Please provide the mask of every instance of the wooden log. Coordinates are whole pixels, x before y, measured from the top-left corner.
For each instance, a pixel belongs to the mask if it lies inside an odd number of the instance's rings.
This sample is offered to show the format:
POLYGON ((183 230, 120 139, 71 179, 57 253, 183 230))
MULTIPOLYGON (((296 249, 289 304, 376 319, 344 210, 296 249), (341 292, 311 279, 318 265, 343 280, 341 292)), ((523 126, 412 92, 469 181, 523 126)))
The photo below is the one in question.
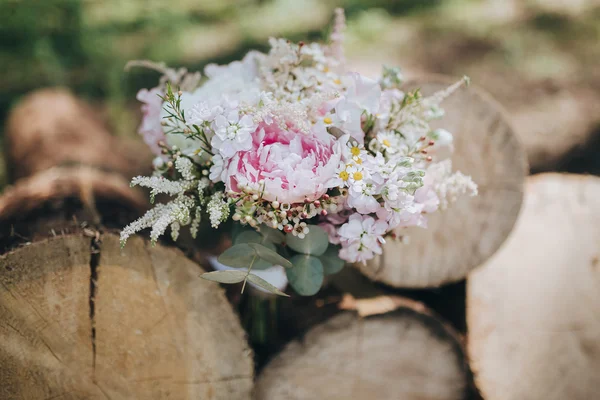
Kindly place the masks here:
POLYGON ((152 156, 148 148, 140 141, 132 141, 120 140, 111 135, 92 108, 63 89, 44 89, 27 96, 12 110, 7 122, 4 134, 7 170, 12 182, 24 177, 30 176, 54 166, 77 165, 85 165, 119 173, 127 177, 150 172, 152 156))
MULTIPOLYGON (((453 133, 455 138, 452 158, 453 168, 473 177, 479 188, 479 196, 462 198, 448 209, 429 216, 428 229, 410 228, 405 230, 411 245, 406 246, 396 241, 389 241, 384 246, 383 255, 375 258, 366 265, 358 264, 360 271, 370 278, 392 286, 406 288, 420 288, 435 287, 465 278, 468 273, 492 255, 500 246, 510 232, 519 212, 522 199, 522 188, 527 170, 526 157, 501 107, 486 94, 477 88, 470 87, 460 89, 441 104, 446 111, 446 116, 440 121, 435 122, 435 127, 443 127, 453 133)), ((448 86, 453 80, 437 76, 427 76, 407 82, 407 89, 421 88, 423 95, 429 95, 448 86)))
MULTIPOLYGON (((203 270, 176 249, 160 246, 153 247, 141 237, 132 237, 121 250, 118 236, 111 232, 140 215, 148 205, 145 196, 131 189, 123 172, 107 172, 100 157, 92 166, 56 166, 45 171, 37 171, 39 164, 30 168, 29 157, 16 157, 13 165, 21 176, 36 170, 35 175, 20 179, 0 197, 0 255, 0 282, 0 400, 67 398, 71 399, 105 398, 110 399, 197 399, 248 400, 253 384, 253 359, 240 324, 221 288, 199 277, 203 270)), ((94 150, 99 152, 111 146, 99 145, 94 150)), ((78 146, 67 144, 77 153, 78 146)), ((58 157, 48 166, 62 161, 58 157)), ((89 144, 86 138, 80 144, 89 144)))
POLYGON ((239 323, 225 297, 221 288, 199 278, 201 269, 177 250, 160 246, 152 247, 140 237, 132 238, 125 248, 121 249, 116 234, 103 234, 100 240, 79 234, 70 234, 27 245, 0 257, 0 399, 41 399, 54 398, 83 399, 96 398, 119 399, 197 399, 248 400, 252 386, 253 372, 252 358, 239 323))
POLYGON ((259 400, 283 399, 290 400, 316 399, 439 400, 472 398, 470 373, 460 339, 454 331, 420 304, 405 299, 399 304, 391 304, 391 308, 400 307, 391 313, 360 318, 352 312, 344 312, 313 328, 300 340, 292 342, 266 366, 256 382, 254 399, 259 400))
POLYGON ((523 208, 514 230, 502 248, 483 266, 470 275, 467 284, 467 319, 469 334, 468 349, 478 386, 486 400, 586 400, 598 398, 600 391, 600 249, 600 201, 600 177, 550 173, 528 177, 523 208))

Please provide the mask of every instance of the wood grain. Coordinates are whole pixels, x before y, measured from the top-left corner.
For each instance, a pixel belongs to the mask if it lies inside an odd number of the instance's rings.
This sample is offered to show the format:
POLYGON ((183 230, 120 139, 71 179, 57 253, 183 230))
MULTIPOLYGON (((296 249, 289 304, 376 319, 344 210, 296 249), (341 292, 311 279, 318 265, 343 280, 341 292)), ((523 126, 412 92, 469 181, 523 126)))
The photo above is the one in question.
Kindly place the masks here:
MULTIPOLYGON (((409 246, 390 240, 384 246, 384 253, 365 265, 355 265, 368 277, 395 287, 412 288, 435 287, 465 278, 468 273, 487 259, 498 249, 512 229, 521 205, 523 184, 527 171, 526 157, 500 106, 476 87, 462 88, 442 103, 447 115, 441 120, 435 122, 434 127, 443 127, 453 133, 455 150, 452 156, 453 168, 471 176, 479 188, 479 196, 462 198, 447 209, 430 216, 428 229, 408 228, 404 231, 409 238, 409 246)), ((408 89, 421 88, 422 94, 429 95, 448 86, 452 80, 436 76, 428 76, 406 83, 408 89)))
POLYGON ((430 313, 420 303, 410 307, 408 300, 400 309, 389 314, 360 318, 351 312, 345 312, 312 329, 301 339, 291 343, 264 368, 256 383, 254 400, 311 400, 315 399, 342 400, 364 399, 391 400, 437 400, 466 399, 469 395, 469 374, 461 344, 455 332, 430 313))
POLYGON ((600 398, 600 201, 600 177, 550 173, 528 177, 523 209, 513 232, 498 253, 469 277, 467 284, 467 320, 469 332, 468 348, 477 383, 486 400, 584 400, 600 398))
POLYGON ((124 249, 120 248, 117 235, 105 234, 98 245, 99 253, 91 251, 91 238, 80 235, 66 235, 32 244, 0 257, 0 398, 9 400, 58 398, 75 399, 196 399, 248 400, 252 386, 253 374, 251 351, 247 346, 242 329, 220 287, 198 278, 202 270, 177 250, 160 246, 152 247, 140 237, 133 237, 124 249), (95 268, 95 281, 90 280, 95 268))

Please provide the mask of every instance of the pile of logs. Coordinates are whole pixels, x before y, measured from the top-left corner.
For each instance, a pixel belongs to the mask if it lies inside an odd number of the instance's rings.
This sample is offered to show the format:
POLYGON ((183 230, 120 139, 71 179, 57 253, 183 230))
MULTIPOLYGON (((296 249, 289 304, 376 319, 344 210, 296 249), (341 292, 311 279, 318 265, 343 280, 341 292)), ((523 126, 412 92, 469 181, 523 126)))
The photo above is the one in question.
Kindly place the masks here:
POLYGON ((0 371, 0 398, 4 400, 69 399, 195 399, 248 400, 253 384, 253 360, 242 329, 221 288, 198 277, 204 271, 177 249, 158 245, 153 247, 142 237, 133 238, 122 250, 115 230, 144 211, 147 205, 144 195, 130 189, 128 181, 130 175, 147 168, 147 158, 142 148, 125 158, 122 145, 103 128, 80 102, 66 92, 52 90, 37 93, 26 99, 13 111, 6 132, 13 183, 0 197, 0 371))
MULTIPOLYGON (((142 147, 135 152, 111 135, 89 108, 67 93, 55 90, 34 93, 13 110, 5 132, 12 185, 0 195, 0 399, 46 399, 51 398, 281 400, 327 399, 430 400, 589 400, 600 394, 600 254, 598 250, 600 206, 595 196, 600 190, 600 178, 553 174, 528 177, 527 158, 502 108, 481 90, 469 86, 446 101, 443 126, 455 134, 453 166, 472 177, 479 186, 479 197, 461 199, 453 208, 431 217, 429 229, 408 231, 411 246, 388 241, 383 255, 367 265, 350 266, 330 279, 327 290, 339 294, 332 302, 337 311, 307 324, 305 320, 323 312, 317 300, 288 308, 284 323, 298 327, 296 337, 261 366, 255 382, 252 351, 232 305, 217 284, 199 279, 203 268, 171 245, 152 246, 141 236, 133 237, 123 249, 119 245, 117 231, 149 207, 144 195, 129 187, 130 176, 145 172, 151 162, 142 147)), ((448 79, 430 75, 407 83, 407 88, 419 87, 426 95, 446 86, 448 79)), ((295 298, 277 300, 292 305, 295 298)))

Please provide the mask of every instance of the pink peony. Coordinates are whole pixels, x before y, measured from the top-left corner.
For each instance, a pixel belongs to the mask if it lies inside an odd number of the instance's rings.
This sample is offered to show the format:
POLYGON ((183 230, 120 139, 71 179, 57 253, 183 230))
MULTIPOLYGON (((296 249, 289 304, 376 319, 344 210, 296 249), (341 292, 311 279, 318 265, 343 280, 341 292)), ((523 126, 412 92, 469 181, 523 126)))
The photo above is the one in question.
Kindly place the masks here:
POLYGON ((142 109, 143 117, 142 122, 137 132, 142 135, 145 142, 151 149, 153 153, 160 156, 161 154, 161 149, 158 145, 158 142, 166 140, 161 124, 162 99, 158 96, 163 94, 160 89, 156 88, 150 89, 152 90, 143 89, 138 92, 136 98, 140 101, 144 103, 141 108, 142 109))
POLYGON ((239 192, 239 187, 247 185, 255 188, 259 188, 259 181, 264 180, 266 192, 262 198, 271 201, 277 200, 281 203, 296 203, 303 202, 306 198, 313 200, 320 198, 330 188, 337 186, 336 171, 341 158, 341 149, 334 137, 329 135, 305 134, 297 131, 292 127, 283 130, 277 123, 268 124, 261 122, 253 135, 252 147, 250 150, 237 152, 231 160, 222 175, 228 190, 239 192))

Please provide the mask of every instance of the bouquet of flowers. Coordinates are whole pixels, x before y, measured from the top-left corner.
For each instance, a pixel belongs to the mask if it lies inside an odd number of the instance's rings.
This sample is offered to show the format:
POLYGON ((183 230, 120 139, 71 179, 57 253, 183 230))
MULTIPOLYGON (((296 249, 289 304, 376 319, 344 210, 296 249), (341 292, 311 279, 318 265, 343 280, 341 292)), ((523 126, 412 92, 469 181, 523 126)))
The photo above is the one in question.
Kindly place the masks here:
POLYGON ((204 70, 205 79, 184 69, 175 70, 145 60, 131 63, 160 70, 163 74, 158 87, 138 92, 144 115, 140 132, 156 155, 153 177, 135 177, 131 184, 149 188, 152 196, 163 194, 173 197, 170 201, 156 205, 141 218, 125 228, 121 235, 123 245, 130 235, 145 228, 151 228, 150 238, 155 241, 170 228, 170 234, 176 241, 182 226, 187 226, 195 237, 202 218, 207 216, 214 229, 230 218, 235 222, 232 232, 233 245, 218 258, 219 262, 238 269, 209 272, 202 277, 224 283, 249 282, 273 293, 284 293, 252 272, 275 265, 284 267, 291 286, 301 295, 313 295, 321 288, 324 275, 338 272, 345 263, 365 262, 381 252, 385 240, 401 240, 403 228, 411 226, 427 227, 427 215, 445 207, 462 194, 476 195, 477 188, 470 178, 458 172, 452 173, 450 160, 441 160, 440 154, 452 150, 452 135, 447 130, 430 128, 430 122, 444 115, 439 103, 467 80, 463 80, 429 97, 423 97, 418 90, 405 92, 400 89, 403 79, 399 69, 384 67, 381 78, 374 80, 346 70, 342 44, 345 24, 343 12, 337 9, 335 22, 328 44, 292 43, 283 39, 270 39, 271 50, 266 54, 252 51, 241 60, 223 66, 209 65, 204 70))

